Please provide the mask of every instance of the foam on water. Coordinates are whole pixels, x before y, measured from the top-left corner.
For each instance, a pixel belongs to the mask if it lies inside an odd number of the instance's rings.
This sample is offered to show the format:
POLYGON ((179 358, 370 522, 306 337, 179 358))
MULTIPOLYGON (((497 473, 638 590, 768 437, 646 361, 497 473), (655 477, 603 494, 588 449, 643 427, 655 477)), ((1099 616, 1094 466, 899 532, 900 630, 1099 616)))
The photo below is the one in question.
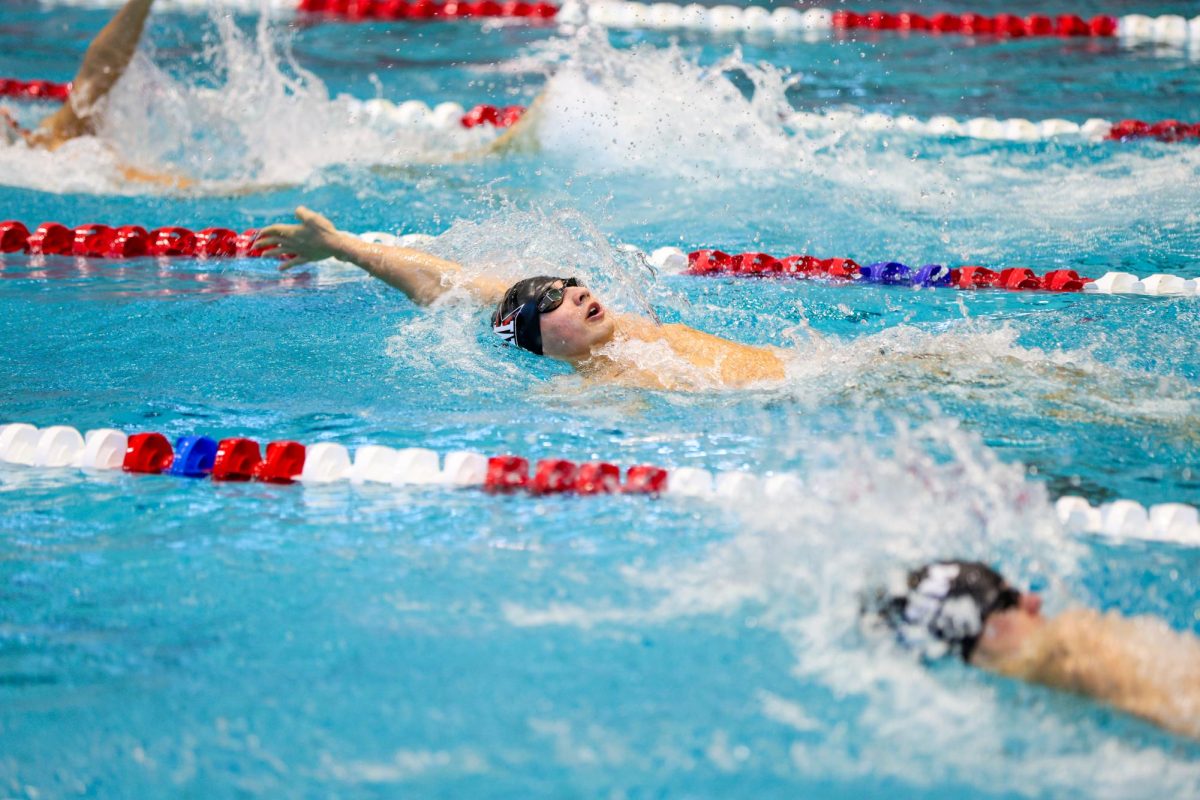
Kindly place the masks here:
POLYGON ((1019 345, 1016 324, 986 320, 965 320, 931 330, 903 324, 849 341, 830 338, 799 340, 795 356, 789 362, 788 392, 807 405, 817 406, 839 399, 853 404, 926 394, 942 399, 1018 412, 1047 414, 1063 420, 1102 422, 1112 425, 1167 423, 1178 426, 1184 436, 1200 416, 1194 385, 1181 379, 1150 374, 1125 365, 1099 362, 1086 350, 1047 350, 1019 345))
POLYGON ((794 162, 803 156, 803 148, 788 138, 781 123, 785 82, 781 72, 766 65, 756 67, 743 63, 736 54, 714 67, 702 67, 677 48, 638 47, 625 52, 611 46, 602 32, 586 27, 564 45, 565 59, 546 83, 536 137, 548 154, 586 161, 587 170, 651 170, 691 176, 722 175, 736 181, 738 171, 794 162), (752 78, 757 89, 749 100, 722 73, 738 67, 752 78))
POLYGON ((822 685, 842 701, 815 709, 777 692, 758 692, 762 715, 792 731, 791 767, 808 778, 854 779, 885 775, 921 788, 960 783, 991 792, 1077 792, 1113 798, 1151 792, 1184 797, 1200 787, 1200 765, 1153 736, 1141 739, 1106 725, 1087 702, 1000 680, 950 662, 931 669, 894 645, 889 637, 863 633, 858 620, 859 598, 896 569, 943 557, 975 558, 994 565, 1016 582, 1046 592, 1051 612, 1088 598, 1078 579, 1082 548, 1062 533, 1043 487, 1026 479, 1019 465, 1003 464, 972 435, 941 422, 911 427, 902 424, 822 444, 804 454, 803 488, 787 498, 740 497, 723 502, 723 510, 739 520, 732 538, 714 544, 698 559, 682 555, 656 568, 626 567, 624 576, 637 587, 654 590, 644 606, 592 608, 559 604, 537 609, 509 603, 505 615, 513 625, 644 626, 696 615, 721 615, 749 619, 781 636, 794 654, 792 674, 799 683, 822 685))

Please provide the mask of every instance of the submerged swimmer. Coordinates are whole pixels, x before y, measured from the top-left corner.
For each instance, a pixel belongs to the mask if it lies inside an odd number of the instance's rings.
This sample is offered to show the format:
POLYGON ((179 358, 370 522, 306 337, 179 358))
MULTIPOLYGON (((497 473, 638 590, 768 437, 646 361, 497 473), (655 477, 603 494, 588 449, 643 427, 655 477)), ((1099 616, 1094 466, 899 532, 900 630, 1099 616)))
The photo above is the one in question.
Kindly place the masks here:
POLYGON ((1150 617, 1126 618, 1114 612, 1103 614, 1091 609, 1071 609, 1053 618, 1041 615, 1041 597, 1017 590, 995 571, 977 562, 947 561, 931 563, 909 573, 901 585, 877 593, 865 609, 868 618, 894 629, 904 644, 946 654, 958 654, 965 662, 997 674, 1088 696, 1179 734, 1200 739, 1200 640, 1191 634, 1175 632, 1160 620, 1150 617))
POLYGON ((301 225, 277 224, 262 229, 258 241, 268 256, 288 256, 281 269, 330 258, 351 263, 399 290, 420 305, 428 305, 458 286, 482 303, 496 306, 491 319, 494 334, 530 352, 567 362, 587 378, 653 388, 686 389, 702 383, 741 387, 761 382, 782 380, 785 376, 784 361, 774 349, 741 344, 679 324, 660 324, 639 315, 613 313, 576 279, 545 276, 529 278, 508 286, 493 277, 466 275, 460 264, 413 249, 366 243, 349 233, 339 231, 324 216, 302 207, 296 210, 301 225), (667 349, 672 362, 683 366, 676 375, 639 368, 629 353, 640 345, 667 349))
MULTIPOLYGON (((74 139, 95 134, 101 102, 124 75, 136 51, 153 0, 129 0, 91 42, 73 82, 69 99, 60 109, 46 117, 32 130, 22 130, 7 111, 0 109, 0 126, 0 133, 11 145, 23 140, 28 146, 53 151, 74 139)), ((123 164, 120 169, 125 179, 186 187, 191 183, 185 178, 148 172, 123 164)))

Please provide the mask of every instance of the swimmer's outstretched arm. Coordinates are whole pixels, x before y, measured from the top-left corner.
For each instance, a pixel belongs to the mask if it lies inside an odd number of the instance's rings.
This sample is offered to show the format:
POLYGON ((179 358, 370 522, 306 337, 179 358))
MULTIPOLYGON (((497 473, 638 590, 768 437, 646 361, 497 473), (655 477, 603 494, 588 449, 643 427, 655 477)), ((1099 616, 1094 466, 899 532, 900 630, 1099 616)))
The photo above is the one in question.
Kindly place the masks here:
POLYGON ((287 257, 280 270, 330 258, 353 264, 402 292, 419 305, 428 305, 456 286, 465 288, 482 303, 490 305, 500 302, 507 288, 507 284, 491 278, 466 276, 460 264, 410 248, 388 246, 364 242, 353 234, 337 230, 327 218, 305 207, 298 207, 295 213, 302 224, 275 224, 262 229, 257 240, 258 244, 266 247, 265 255, 287 257))

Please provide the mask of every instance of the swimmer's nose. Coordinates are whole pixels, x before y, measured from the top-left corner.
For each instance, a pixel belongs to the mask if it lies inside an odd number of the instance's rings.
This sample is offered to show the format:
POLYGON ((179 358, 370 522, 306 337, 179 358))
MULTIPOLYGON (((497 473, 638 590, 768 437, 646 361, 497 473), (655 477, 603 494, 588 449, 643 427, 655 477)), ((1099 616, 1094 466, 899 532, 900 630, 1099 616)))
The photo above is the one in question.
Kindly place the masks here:
POLYGON ((582 305, 587 299, 591 297, 590 293, 586 287, 571 287, 577 290, 573 300, 576 306, 582 305))

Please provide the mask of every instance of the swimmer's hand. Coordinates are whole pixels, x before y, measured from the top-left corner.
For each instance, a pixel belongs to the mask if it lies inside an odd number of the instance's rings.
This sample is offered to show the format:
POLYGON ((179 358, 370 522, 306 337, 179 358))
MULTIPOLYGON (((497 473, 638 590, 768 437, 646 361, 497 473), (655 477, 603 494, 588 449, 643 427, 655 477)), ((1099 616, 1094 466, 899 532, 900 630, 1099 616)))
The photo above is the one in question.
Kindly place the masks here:
POLYGON ((263 257, 280 257, 285 259, 278 269, 283 271, 302 265, 331 258, 341 258, 344 254, 341 240, 347 235, 340 231, 324 216, 301 205, 296 210, 296 215, 302 224, 278 224, 264 227, 255 241, 257 245, 264 248, 263 257))

